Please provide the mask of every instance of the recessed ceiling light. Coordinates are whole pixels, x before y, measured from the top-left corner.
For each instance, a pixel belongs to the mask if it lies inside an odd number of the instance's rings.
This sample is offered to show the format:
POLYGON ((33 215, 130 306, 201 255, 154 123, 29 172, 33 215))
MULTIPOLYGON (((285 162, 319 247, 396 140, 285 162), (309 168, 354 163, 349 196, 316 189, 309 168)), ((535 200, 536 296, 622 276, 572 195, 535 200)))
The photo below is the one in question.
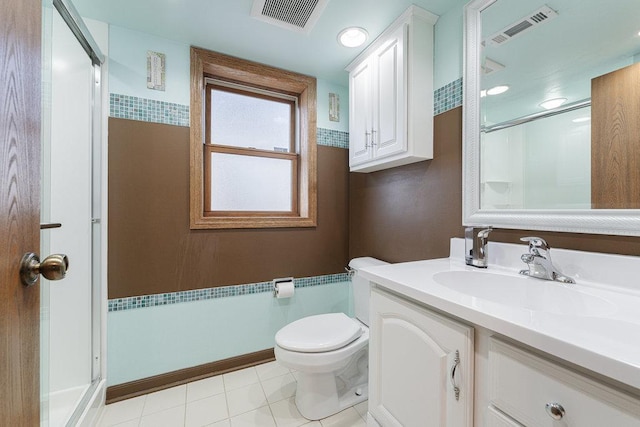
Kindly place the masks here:
POLYGON ((487 96, 487 90, 481 90, 480 95, 481 99, 482 98, 487 96))
POLYGON ((548 110, 556 108, 560 106, 566 102, 568 98, 553 98, 555 99, 550 99, 545 101, 540 104, 539 105, 543 108, 548 110))
POLYGON ((592 119, 588 116, 584 116, 586 117, 581 117, 573 119, 572 122, 577 123, 586 122, 591 120, 592 119))
POLYGON ((342 45, 346 47, 357 47, 362 45, 366 41, 368 37, 368 33, 365 29, 358 27, 350 27, 342 30, 337 36, 338 42, 342 45))
POLYGON ((496 95, 501 94, 509 90, 509 86, 505 85, 499 85, 501 86, 496 86, 491 88, 486 91, 487 95, 496 95))

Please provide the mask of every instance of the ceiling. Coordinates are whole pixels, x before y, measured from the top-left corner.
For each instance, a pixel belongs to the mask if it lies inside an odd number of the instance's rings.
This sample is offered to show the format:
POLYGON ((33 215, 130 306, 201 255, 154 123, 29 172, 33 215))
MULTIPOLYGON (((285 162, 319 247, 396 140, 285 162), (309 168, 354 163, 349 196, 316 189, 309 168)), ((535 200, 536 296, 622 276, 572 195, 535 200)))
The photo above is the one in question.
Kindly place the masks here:
POLYGON ((74 4, 82 16, 126 28, 239 57, 318 77, 333 83, 346 86, 348 82, 344 68, 397 17, 413 3, 437 15, 442 15, 469 0, 330 0, 312 31, 308 34, 299 33, 276 26, 251 17, 252 0, 74 0, 74 4), (339 45, 336 39, 338 33, 347 26, 357 26, 365 28, 370 35, 363 48, 346 48, 339 45))

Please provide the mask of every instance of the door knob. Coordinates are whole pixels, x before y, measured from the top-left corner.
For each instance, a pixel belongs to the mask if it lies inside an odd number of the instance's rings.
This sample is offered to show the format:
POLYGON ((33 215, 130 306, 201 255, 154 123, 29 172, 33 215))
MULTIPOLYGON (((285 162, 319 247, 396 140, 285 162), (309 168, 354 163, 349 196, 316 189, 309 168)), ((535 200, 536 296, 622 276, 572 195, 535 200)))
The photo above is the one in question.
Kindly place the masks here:
POLYGON ((64 278, 69 267, 68 257, 63 254, 55 254, 48 256, 41 263, 37 254, 29 252, 25 254, 22 259, 20 269, 20 275, 23 285, 28 286, 34 285, 41 273, 47 280, 60 280, 64 278))

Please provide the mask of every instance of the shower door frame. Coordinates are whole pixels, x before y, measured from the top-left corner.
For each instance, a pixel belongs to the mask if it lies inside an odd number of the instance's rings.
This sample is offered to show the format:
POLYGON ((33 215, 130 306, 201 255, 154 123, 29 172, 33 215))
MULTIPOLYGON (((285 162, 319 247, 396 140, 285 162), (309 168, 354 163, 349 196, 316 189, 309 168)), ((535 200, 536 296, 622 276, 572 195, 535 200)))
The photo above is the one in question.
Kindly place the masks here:
POLYGON ((91 257, 91 378, 90 384, 67 422, 68 426, 91 423, 98 416, 100 407, 104 405, 106 356, 106 230, 106 145, 101 142, 106 140, 106 124, 102 113, 105 101, 108 97, 105 91, 106 87, 103 83, 103 78, 106 74, 105 57, 75 8, 69 0, 49 0, 73 34, 91 61, 94 75, 94 83, 89 106, 92 110, 91 115, 91 241, 92 252, 91 257))

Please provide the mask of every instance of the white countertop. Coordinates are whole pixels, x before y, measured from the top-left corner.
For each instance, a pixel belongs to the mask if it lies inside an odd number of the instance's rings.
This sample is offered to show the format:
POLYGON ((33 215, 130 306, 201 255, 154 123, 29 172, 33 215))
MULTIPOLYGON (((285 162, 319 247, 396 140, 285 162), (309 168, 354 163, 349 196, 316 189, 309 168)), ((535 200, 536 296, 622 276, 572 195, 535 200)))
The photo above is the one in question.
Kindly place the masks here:
POLYGON ((640 390, 640 277, 636 274, 640 268, 640 258, 598 254, 575 251, 552 250, 551 254, 556 256, 554 262, 564 274, 575 277, 577 284, 569 285, 517 275, 521 264, 518 255, 527 251, 525 245, 490 244, 490 268, 482 269, 466 266, 461 256, 464 252, 464 240, 452 239, 452 257, 448 258, 386 265, 361 269, 361 274, 379 286, 461 319, 469 323, 483 327, 560 358, 606 376, 640 390), (454 290, 434 280, 434 274, 451 271, 466 271, 482 274, 499 274, 531 282, 526 285, 542 292, 550 286, 566 287, 562 291, 563 301, 553 300, 549 309, 537 310, 509 304, 502 298, 491 300, 454 290), (587 296, 586 300, 603 301, 605 305, 598 310, 592 311, 587 303, 584 310, 571 303, 587 296), (497 260, 508 260, 499 266, 491 263, 493 251, 497 260), (594 282, 590 279, 611 277, 608 283, 594 282), (617 269, 610 274, 602 273, 612 268, 617 269), (561 310, 566 302, 567 312, 561 310))

